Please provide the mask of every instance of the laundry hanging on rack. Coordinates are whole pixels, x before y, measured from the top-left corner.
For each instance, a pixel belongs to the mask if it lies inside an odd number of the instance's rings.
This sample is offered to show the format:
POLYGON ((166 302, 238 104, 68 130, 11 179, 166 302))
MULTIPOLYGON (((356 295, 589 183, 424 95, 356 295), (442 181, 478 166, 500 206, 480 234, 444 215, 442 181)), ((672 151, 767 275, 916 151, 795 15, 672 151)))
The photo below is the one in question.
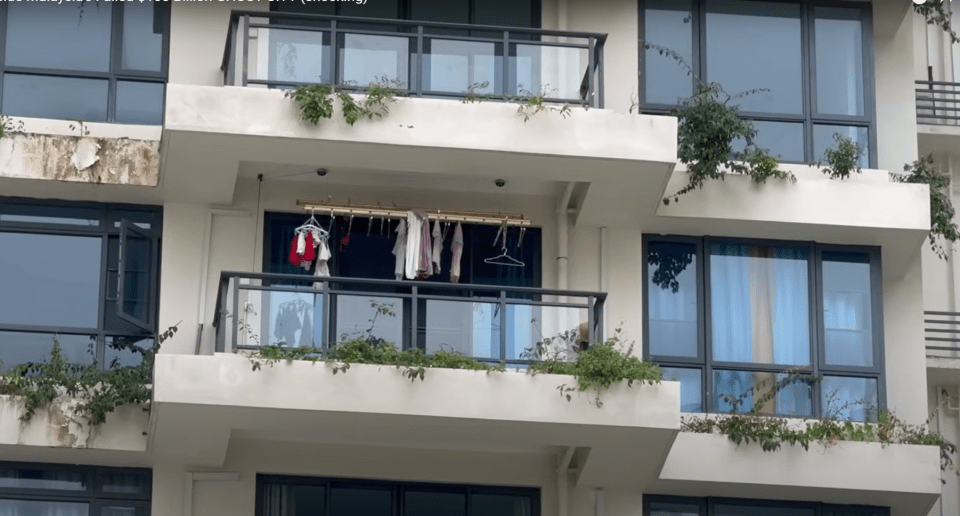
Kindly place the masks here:
POLYGON ((432 240, 429 220, 424 210, 416 210, 422 213, 423 222, 420 232, 420 251, 418 255, 418 262, 416 279, 422 280, 427 278, 433 274, 433 270, 432 257, 433 253, 432 246, 432 240))
POLYGON ((461 261, 464 242, 462 228, 460 222, 458 222, 454 233, 451 246, 452 252, 450 279, 451 283, 459 283, 461 272, 461 261))
POLYGON ((392 252, 395 256, 395 276, 397 280, 402 280, 405 272, 405 266, 407 239, 406 220, 400 220, 396 230, 397 238, 394 246, 392 252))
POLYGON ((440 227, 440 220, 435 220, 432 233, 433 240, 432 253, 433 274, 440 274, 441 270, 440 262, 443 244, 443 234, 440 227))
POLYGON ((329 261, 332 256, 328 243, 328 238, 318 238, 318 243, 316 257, 316 267, 314 275, 318 277, 330 277, 329 261))
POLYGON ((410 210, 407 215, 407 238, 405 268, 405 277, 409 280, 418 279, 418 277, 425 269, 422 262, 424 251, 426 254, 428 264, 430 259, 429 228, 429 222, 425 210, 410 210), (427 249, 423 249, 424 243, 424 227, 426 224, 426 241, 427 249))

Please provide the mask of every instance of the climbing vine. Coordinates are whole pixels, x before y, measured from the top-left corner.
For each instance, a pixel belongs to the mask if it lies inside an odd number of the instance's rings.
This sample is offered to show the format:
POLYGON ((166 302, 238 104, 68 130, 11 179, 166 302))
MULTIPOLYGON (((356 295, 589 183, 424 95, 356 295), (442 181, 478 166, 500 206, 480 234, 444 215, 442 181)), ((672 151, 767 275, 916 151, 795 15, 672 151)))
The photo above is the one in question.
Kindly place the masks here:
POLYGON ((172 337, 178 329, 177 324, 157 336, 153 349, 142 350, 143 360, 137 367, 124 367, 115 362, 102 369, 96 364, 82 366, 70 363, 63 354, 58 340, 54 339, 52 350, 46 362, 21 364, 12 368, 0 379, 0 393, 21 397, 24 403, 24 410, 21 421, 30 421, 37 411, 64 397, 75 398, 78 402, 72 409, 72 418, 87 420, 92 427, 105 423, 107 415, 122 406, 133 404, 143 404, 151 401, 152 389, 151 384, 155 355, 163 342, 172 337))
POLYGON ((380 118, 389 113, 389 104, 396 102, 396 97, 402 94, 402 84, 396 81, 385 78, 381 78, 378 82, 370 83, 365 90, 363 99, 358 101, 348 92, 356 89, 335 88, 329 85, 319 85, 299 86, 293 90, 285 91, 285 97, 294 99, 301 111, 301 119, 316 125, 322 119, 331 119, 334 113, 334 100, 339 98, 342 108, 342 115, 347 124, 352 126, 361 119, 369 119, 380 118))
POLYGON ((941 28, 950 38, 952 43, 960 43, 960 39, 951 24, 950 18, 950 14, 945 8, 945 2, 941 0, 928 0, 922 4, 913 3, 914 12, 924 17, 927 24, 941 28))
POLYGON ((904 183, 925 184, 929 185, 931 227, 929 239, 932 250, 942 259, 947 259, 948 255, 943 242, 956 242, 960 236, 960 230, 954 221, 955 211, 952 202, 950 188, 950 178, 937 172, 934 168, 934 161, 932 155, 928 155, 903 167, 906 174, 894 174, 893 177, 896 181, 904 183))
MULTIPOLYGON (((482 101, 497 100, 518 104, 517 114, 523 118, 525 123, 532 117, 542 112, 556 112, 566 119, 571 113, 571 106, 565 103, 560 105, 545 100, 557 90, 544 86, 537 93, 520 88, 520 95, 505 94, 479 93, 489 87, 489 82, 474 83, 467 88, 461 101, 463 103, 474 103, 482 101)), ((585 103, 582 107, 587 108, 585 103)))
POLYGON ((0 115, 0 139, 11 134, 24 131, 24 124, 22 120, 16 120, 9 116, 5 115, 0 115))

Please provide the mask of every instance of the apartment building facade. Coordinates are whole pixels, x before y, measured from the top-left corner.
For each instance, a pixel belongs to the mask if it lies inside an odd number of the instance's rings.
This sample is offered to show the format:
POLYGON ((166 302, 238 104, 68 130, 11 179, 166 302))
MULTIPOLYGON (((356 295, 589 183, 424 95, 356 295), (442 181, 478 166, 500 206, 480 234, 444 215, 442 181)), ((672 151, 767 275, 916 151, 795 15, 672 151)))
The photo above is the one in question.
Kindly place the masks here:
POLYGON ((756 444, 736 445, 723 435, 681 432, 681 417, 729 412, 733 398, 751 402, 756 384, 800 372, 821 380, 788 385, 763 406, 773 416, 864 421, 887 409, 910 424, 930 423, 955 443, 960 436, 956 357, 927 320, 957 313, 953 247, 943 261, 926 245, 931 222, 927 186, 894 182, 889 174, 933 151, 943 171, 952 175, 953 119, 923 117, 950 101, 946 92, 927 105, 918 89, 951 81, 951 43, 902 0, 864 2, 716 0, 368 0, 360 2, 7 2, 0 5, 0 111, 6 117, 0 145, 0 353, 4 369, 47 357, 55 339, 71 363, 135 366, 164 330, 178 328, 156 357, 150 406, 123 406, 97 427, 70 418, 69 401, 59 400, 23 423, 18 398, 3 395, 0 407, 0 514, 21 515, 613 515, 934 515, 960 512, 960 481, 941 469, 937 447, 855 442, 764 452, 756 444), (699 80, 721 83, 727 92, 757 91, 735 100, 765 146, 797 180, 755 184, 747 176, 729 175, 664 204, 688 179, 677 149, 678 122, 667 109, 694 93, 699 80), (563 395, 570 378, 523 373, 538 342, 603 340, 614 336, 664 369, 658 385, 613 386, 598 405, 590 392, 563 395), (435 369, 413 383, 393 367, 356 365, 338 375, 329 365, 305 361, 253 364, 245 355, 261 346, 324 347, 356 336, 431 352, 448 349, 509 369, 504 373, 435 369), (339 98, 332 117, 309 123, 287 91, 306 84, 338 84, 359 101, 371 82, 404 90, 379 116, 347 121, 339 98), (417 280, 398 259, 399 224, 421 208, 441 241, 434 274, 417 280), (862 146, 861 172, 844 181, 831 180, 816 166, 838 133, 862 146), (328 248, 327 274, 297 259, 298 232, 309 222, 328 248))

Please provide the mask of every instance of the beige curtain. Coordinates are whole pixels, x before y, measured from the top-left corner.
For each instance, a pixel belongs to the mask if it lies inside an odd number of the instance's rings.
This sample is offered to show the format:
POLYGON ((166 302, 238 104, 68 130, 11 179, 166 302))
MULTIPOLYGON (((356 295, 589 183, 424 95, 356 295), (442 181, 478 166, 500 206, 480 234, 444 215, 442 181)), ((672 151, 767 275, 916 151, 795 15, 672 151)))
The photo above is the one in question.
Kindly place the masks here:
MULTIPOLYGON (((774 314, 776 298, 775 260, 771 249, 767 247, 750 247, 748 252, 749 260, 752 331, 752 361, 757 364, 772 364, 774 360, 774 314)), ((776 386, 776 373, 754 372, 753 399, 757 400, 776 386)), ((775 396, 755 409, 764 414, 777 412, 775 396)))

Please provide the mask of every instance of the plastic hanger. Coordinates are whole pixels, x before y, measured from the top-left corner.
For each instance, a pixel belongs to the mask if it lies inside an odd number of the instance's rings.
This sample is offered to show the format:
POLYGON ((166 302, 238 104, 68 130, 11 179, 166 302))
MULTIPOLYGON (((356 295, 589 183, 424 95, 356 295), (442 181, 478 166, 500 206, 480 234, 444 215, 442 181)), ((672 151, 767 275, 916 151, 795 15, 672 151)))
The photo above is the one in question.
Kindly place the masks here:
POLYGON ((329 235, 328 231, 320 226, 320 224, 315 217, 313 210, 310 210, 310 218, 302 225, 295 229, 295 234, 300 235, 309 232, 316 232, 321 238, 325 238, 329 235))
MULTIPOLYGON (((505 228, 501 228, 504 235, 502 248, 502 252, 500 255, 488 258, 484 260, 484 263, 496 265, 516 267, 524 267, 525 263, 510 256, 509 256, 507 248, 507 237, 505 228)), ((499 237, 499 231, 498 233, 498 239, 499 237)))

